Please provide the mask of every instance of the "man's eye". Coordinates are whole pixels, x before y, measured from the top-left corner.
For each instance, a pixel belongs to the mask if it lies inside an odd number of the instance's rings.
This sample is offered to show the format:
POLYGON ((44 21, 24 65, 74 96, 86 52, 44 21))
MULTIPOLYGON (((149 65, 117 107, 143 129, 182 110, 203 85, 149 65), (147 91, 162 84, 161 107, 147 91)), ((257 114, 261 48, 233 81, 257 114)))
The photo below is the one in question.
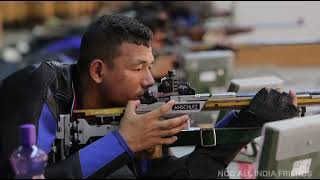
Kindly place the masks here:
POLYGON ((141 68, 137 68, 137 69, 134 70, 136 71, 141 71, 142 69, 141 68))

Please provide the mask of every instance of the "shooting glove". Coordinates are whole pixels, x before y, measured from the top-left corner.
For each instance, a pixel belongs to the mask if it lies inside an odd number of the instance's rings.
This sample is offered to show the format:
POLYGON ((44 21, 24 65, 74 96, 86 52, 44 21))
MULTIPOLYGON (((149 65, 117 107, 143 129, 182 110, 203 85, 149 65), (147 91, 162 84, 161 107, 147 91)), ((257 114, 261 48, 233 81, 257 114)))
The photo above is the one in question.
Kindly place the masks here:
POLYGON ((293 99, 294 98, 285 92, 280 92, 274 89, 264 88, 257 93, 251 101, 249 107, 240 111, 238 119, 229 123, 228 127, 262 127, 264 123, 279 120, 288 119, 299 116, 300 111, 298 107, 292 104, 293 99))

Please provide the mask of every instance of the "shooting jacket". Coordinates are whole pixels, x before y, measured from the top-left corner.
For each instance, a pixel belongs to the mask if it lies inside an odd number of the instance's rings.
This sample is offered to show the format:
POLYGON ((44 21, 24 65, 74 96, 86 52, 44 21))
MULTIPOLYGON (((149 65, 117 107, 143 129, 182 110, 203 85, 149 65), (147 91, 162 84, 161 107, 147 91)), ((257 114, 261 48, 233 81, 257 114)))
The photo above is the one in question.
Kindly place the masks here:
POLYGON ((29 66, 9 76, 0 83, 0 113, 1 117, 0 136, 0 177, 5 178, 13 178, 14 174, 10 165, 9 160, 10 155, 19 145, 19 125, 26 123, 32 123, 36 125, 37 129, 37 145, 42 149, 49 154, 49 162, 45 172, 45 178, 78 178, 105 177, 127 165, 136 177, 197 177, 201 176, 208 177, 215 177, 219 170, 226 168, 229 163, 239 151, 244 144, 206 148, 197 147, 197 151, 192 153, 188 158, 180 158, 166 157, 160 160, 146 161, 137 161, 125 142, 117 131, 108 134, 96 141, 74 153, 65 160, 61 160, 57 157, 52 156, 52 146, 55 142, 55 136, 59 114, 69 114, 72 110, 75 96, 73 86, 78 80, 75 64, 69 65, 63 64, 53 61, 47 61, 40 64, 29 66), (199 164, 208 163, 207 170, 199 164), (147 166, 149 169, 143 168, 147 166))

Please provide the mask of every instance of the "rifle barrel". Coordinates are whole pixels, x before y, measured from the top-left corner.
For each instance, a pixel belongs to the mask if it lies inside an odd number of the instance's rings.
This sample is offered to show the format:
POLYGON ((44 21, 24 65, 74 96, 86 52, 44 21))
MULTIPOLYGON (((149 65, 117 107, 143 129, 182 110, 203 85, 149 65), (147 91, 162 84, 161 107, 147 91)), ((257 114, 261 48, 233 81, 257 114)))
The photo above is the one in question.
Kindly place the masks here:
MULTIPOLYGON (((256 93, 232 93, 228 92, 223 95, 223 93, 217 94, 206 94, 202 96, 199 94, 196 96, 200 99, 198 101, 206 101, 201 111, 209 111, 227 109, 242 109, 249 106, 250 102, 256 93)), ((73 112, 77 115, 92 116, 105 115, 116 116, 124 114, 125 108, 123 107, 118 108, 96 109, 90 109, 76 110, 73 112)), ((306 91, 304 92, 297 92, 298 106, 320 105, 320 91, 306 91)), ((197 97, 191 101, 197 101, 197 97)))
MULTIPOLYGON (((244 96, 240 95, 239 97, 229 98, 221 98, 217 99, 213 98, 208 99, 203 108, 204 111, 216 110, 221 109, 241 109, 247 107, 250 103, 251 99, 252 101, 253 96, 244 96)), ((308 93, 298 92, 300 93, 297 93, 298 102, 298 106, 316 105, 318 104, 320 105, 320 92, 308 93)))

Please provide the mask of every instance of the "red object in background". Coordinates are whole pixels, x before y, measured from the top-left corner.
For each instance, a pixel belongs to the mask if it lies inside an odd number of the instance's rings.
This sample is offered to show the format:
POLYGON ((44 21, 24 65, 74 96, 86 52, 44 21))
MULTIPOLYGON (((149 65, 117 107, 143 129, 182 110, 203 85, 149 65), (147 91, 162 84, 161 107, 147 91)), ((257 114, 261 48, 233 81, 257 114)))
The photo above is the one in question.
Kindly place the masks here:
POLYGON ((256 172, 255 174, 256 169, 253 163, 241 163, 239 162, 237 163, 240 176, 240 179, 256 179, 256 172))

